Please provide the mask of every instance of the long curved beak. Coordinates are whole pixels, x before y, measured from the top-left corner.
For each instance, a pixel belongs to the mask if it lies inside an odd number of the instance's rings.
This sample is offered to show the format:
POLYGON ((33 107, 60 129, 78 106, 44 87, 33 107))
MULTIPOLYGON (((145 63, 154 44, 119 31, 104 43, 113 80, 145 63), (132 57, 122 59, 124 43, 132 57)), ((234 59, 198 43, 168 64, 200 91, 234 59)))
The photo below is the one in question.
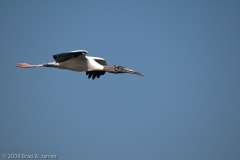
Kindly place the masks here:
POLYGON ((104 66, 104 71, 116 74, 121 73, 126 73, 135 74, 139 75, 143 77, 143 74, 140 73, 131 69, 120 66, 115 65, 113 66, 104 66))
MULTIPOLYGON (((121 72, 124 73, 128 73, 140 75, 140 76, 144 77, 143 74, 140 73, 131 69, 127 68, 125 68, 125 67, 121 69, 121 72)), ((119 71, 119 73, 120 73, 120 72, 119 71)))

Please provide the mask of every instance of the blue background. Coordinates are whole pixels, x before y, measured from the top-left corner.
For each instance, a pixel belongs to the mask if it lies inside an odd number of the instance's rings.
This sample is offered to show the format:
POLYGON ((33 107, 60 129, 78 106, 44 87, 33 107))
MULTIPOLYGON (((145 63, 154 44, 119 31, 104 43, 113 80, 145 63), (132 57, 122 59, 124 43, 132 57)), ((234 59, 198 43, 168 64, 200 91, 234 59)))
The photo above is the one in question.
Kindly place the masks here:
POLYGON ((157 160, 161 159, 198 160, 240 160, 240 155, 240 27, 240 0, 198 1, 183 0, 157 1, 151 0, 141 1, 93 1, 89 0, 73 1, 6 1, 0 0, 0 29, 1 79, 0 88, 0 154, 44 154, 57 155, 57 159, 116 160, 157 160), (93 56, 105 58, 109 65, 121 65, 143 73, 144 77, 128 74, 122 74, 118 75, 107 73, 99 79, 89 80, 85 74, 71 71, 48 68, 26 69, 13 68, 13 65, 19 62, 26 62, 32 64, 44 63, 53 61, 52 55, 78 49, 88 50, 89 56, 93 56))

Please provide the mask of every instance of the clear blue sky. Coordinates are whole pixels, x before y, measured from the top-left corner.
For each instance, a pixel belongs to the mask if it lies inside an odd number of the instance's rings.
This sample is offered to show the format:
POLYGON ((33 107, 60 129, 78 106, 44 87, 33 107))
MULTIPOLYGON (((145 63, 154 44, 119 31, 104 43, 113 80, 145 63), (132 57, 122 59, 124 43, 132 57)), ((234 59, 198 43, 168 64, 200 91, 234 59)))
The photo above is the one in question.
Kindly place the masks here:
POLYGON ((6 1, 0 0, 0 51, 1 55, 0 128, 0 154, 46 154, 57 155, 58 159, 107 160, 228 160, 240 160, 240 19, 240 1, 235 0, 203 1, 178 0, 166 1, 156 0, 136 1, 93 1, 89 0, 69 1, 6 1), (78 49, 88 50, 90 56, 104 57, 110 65, 121 65, 138 71, 144 74, 143 78, 137 75, 125 74, 116 75, 107 73, 99 79, 89 80, 85 74, 71 71, 47 68, 27 69, 14 68, 13 65, 19 62, 24 62, 35 64, 54 61, 51 55, 78 49))

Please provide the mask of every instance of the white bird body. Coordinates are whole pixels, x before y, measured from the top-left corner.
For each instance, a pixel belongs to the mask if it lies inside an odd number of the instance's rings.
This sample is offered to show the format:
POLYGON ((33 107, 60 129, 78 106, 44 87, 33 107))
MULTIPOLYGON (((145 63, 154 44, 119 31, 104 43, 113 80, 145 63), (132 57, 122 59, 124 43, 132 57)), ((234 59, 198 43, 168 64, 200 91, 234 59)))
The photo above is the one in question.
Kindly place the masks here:
POLYGON ((95 79, 95 77, 99 78, 100 76, 105 74, 105 72, 116 73, 128 73, 137 74, 141 76, 143 76, 142 74, 133 70, 124 67, 118 66, 107 66, 105 59, 98 57, 85 56, 88 52, 84 50, 75 50, 77 51, 73 51, 57 54, 53 56, 56 62, 52 62, 43 64, 36 65, 32 65, 25 63, 19 63, 15 65, 15 67, 26 68, 47 67, 51 67, 55 68, 64 69, 80 72, 81 72, 85 71, 89 78, 95 79))
MULTIPOLYGON (((59 68, 63 69, 67 69, 69 70, 81 72, 84 71, 96 71, 98 70, 102 71, 103 69, 103 65, 101 65, 94 60, 95 58, 96 57, 84 56, 78 56, 77 58, 73 58, 69 60, 59 63, 59 68)), ((105 59, 100 58, 103 60, 105 59)))

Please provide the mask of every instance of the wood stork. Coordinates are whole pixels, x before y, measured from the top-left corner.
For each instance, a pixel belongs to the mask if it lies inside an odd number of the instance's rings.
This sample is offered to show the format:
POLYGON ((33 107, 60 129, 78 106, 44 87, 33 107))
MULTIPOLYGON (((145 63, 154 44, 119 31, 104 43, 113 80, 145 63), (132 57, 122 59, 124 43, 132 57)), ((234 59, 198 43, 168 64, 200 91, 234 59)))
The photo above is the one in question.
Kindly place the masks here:
POLYGON ((142 76, 144 76, 142 74, 138 72, 131 69, 120 66, 115 65, 113 66, 107 66, 107 65, 106 61, 102 58, 98 57, 85 56, 89 53, 85 50, 74 50, 76 51, 72 51, 53 55, 55 62, 43 63, 45 64, 32 65, 25 63, 19 63, 15 65, 15 67, 24 68, 48 67, 71 70, 80 72, 85 71, 88 76, 89 80, 91 77, 94 81, 95 77, 99 78, 100 76, 105 74, 105 72, 114 73, 127 73, 136 74, 142 76))

